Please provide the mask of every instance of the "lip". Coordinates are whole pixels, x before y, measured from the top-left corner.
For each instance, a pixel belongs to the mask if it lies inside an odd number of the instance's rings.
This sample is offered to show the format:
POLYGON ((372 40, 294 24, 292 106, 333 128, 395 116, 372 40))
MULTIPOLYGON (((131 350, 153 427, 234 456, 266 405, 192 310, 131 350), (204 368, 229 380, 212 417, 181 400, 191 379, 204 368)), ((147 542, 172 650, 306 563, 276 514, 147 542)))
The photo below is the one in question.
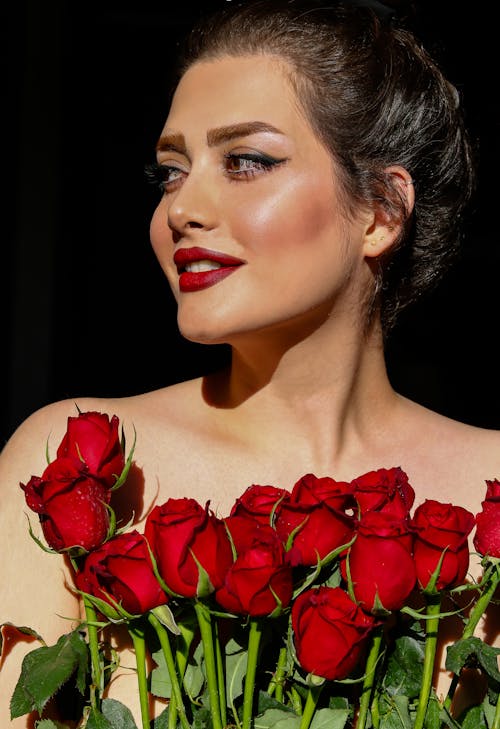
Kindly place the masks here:
POLYGON ((177 267, 179 275, 179 287, 182 292, 191 292, 201 290, 212 286, 218 283, 236 271, 240 266, 245 264, 244 260, 231 256, 221 252, 195 246, 190 248, 178 249, 174 255, 174 262, 177 267), (209 260, 220 264, 220 268, 211 271, 197 272, 186 272, 183 269, 188 263, 202 260, 209 260))

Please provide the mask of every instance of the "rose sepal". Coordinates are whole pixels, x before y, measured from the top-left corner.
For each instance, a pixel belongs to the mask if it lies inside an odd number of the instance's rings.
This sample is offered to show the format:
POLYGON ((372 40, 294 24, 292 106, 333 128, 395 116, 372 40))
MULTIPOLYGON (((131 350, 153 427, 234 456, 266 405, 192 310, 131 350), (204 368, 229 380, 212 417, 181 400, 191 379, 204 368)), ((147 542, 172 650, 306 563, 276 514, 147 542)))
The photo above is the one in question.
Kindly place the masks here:
POLYGON ((329 553, 322 559, 320 557, 317 551, 317 563, 310 573, 300 585, 296 587, 293 593, 292 600, 293 600, 312 585, 316 580, 320 574, 322 569, 335 559, 352 545, 356 537, 355 535, 349 542, 336 548, 329 553))
POLYGON ((109 523, 108 528, 104 542, 109 541, 115 535, 116 531, 116 516, 115 512, 112 507, 108 503, 102 502, 108 512, 109 516, 109 523))
MULTIPOLYGON (((127 478, 132 464, 132 460, 136 444, 137 434, 135 427, 133 425, 134 439, 128 456, 126 460, 125 465, 121 473, 117 478, 115 484, 111 487, 110 491, 112 492, 116 490, 122 486, 125 482, 127 478)), ((121 444, 123 452, 125 452, 125 437, 124 430, 122 425, 122 435, 121 444)))
POLYGON ((380 617, 388 617, 391 615, 391 611, 385 608, 382 602, 379 597, 378 590, 375 593, 374 599, 373 606, 370 611, 371 613, 380 617))
POLYGON ((299 524, 292 530, 288 536, 285 546, 285 551, 288 552, 292 549, 293 545, 294 538, 307 523, 309 520, 309 515, 306 515, 303 521, 299 524))
POLYGON ((430 596, 438 594, 439 591, 437 590, 436 586, 441 570, 443 563, 448 547, 445 547, 442 552, 438 562, 435 569, 432 574, 425 588, 422 589, 423 594, 426 596, 430 596))
MULTIPOLYGON (((426 620, 430 619, 428 615, 424 612, 426 608, 414 609, 407 606, 403 606, 398 612, 405 614, 417 620, 426 620)), ((463 612, 463 608, 459 608, 453 611, 440 612, 434 616, 440 619, 447 617, 452 617, 457 615, 461 615, 463 612)), ((434 593, 436 595, 440 593, 434 593)))
POLYGON ((46 553, 56 555, 67 554, 71 558, 77 558, 88 554, 88 550, 79 545, 73 545, 69 547, 62 548, 61 550, 55 550, 47 546, 35 535, 28 515, 26 513, 26 519, 27 517, 29 528, 28 526, 29 535, 38 546, 46 553))
POLYGON ((169 604, 165 604, 151 609, 149 612, 153 614, 160 623, 172 633, 176 635, 181 635, 181 631, 175 620, 174 616, 168 605, 169 604))
POLYGON ((276 601, 276 606, 273 611, 265 617, 272 618, 276 618, 280 616, 283 612, 283 603, 279 597, 273 589, 271 585, 269 585, 269 589, 276 601))
POLYGON ((198 571, 198 578, 196 592, 196 598, 203 598, 207 597, 214 592, 214 588, 211 582, 207 571, 203 567, 191 548, 188 549, 197 567, 198 571))
POLYGON ((171 597, 178 598, 185 598, 185 596, 176 593, 169 587, 160 574, 155 556, 146 538, 145 538, 154 574, 157 580, 165 593, 171 597))
POLYGON ((126 524, 116 529, 113 536, 118 536, 123 534, 129 531, 132 526, 134 525, 135 519, 135 515, 134 513, 126 524))
POLYGON ((81 590, 74 590, 88 601, 111 622, 115 624, 119 624, 133 620, 137 620, 142 615, 135 615, 128 612, 110 595, 103 591, 109 601, 103 599, 81 590))
MULTIPOLYGON (((28 527, 29 535, 38 546, 45 552, 49 554, 60 554, 60 552, 51 548, 46 546, 34 533, 28 514, 25 514, 28 522, 28 527)), ((82 555, 77 555, 80 556, 82 555)))

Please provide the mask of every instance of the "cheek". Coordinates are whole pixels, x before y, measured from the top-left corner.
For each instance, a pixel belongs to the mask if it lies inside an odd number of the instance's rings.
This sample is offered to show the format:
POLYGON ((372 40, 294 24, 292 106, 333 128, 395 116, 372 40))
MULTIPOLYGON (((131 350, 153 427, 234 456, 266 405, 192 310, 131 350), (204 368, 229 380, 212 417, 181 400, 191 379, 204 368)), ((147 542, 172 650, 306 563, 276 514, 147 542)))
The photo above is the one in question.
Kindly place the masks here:
POLYGON ((166 258, 170 250, 171 245, 171 232, 167 224, 167 216, 161 201, 153 213, 150 224, 150 238, 153 249, 160 263, 166 258))
POLYGON ((336 244, 333 239, 340 230, 340 213, 333 194, 331 182, 322 186, 308 176, 279 184, 269 180, 267 193, 254 196, 244 195, 232 209, 237 213, 233 217, 232 232, 235 238, 243 243, 248 250, 258 253, 272 252, 274 257, 285 256, 291 252, 309 249, 315 242, 318 246, 336 244))
POLYGON ((167 278, 173 293, 177 294, 177 272, 172 260, 174 244, 172 237, 172 232, 167 223, 167 214, 166 209, 162 201, 155 210, 152 217, 150 225, 150 239, 153 250, 160 265, 167 278))

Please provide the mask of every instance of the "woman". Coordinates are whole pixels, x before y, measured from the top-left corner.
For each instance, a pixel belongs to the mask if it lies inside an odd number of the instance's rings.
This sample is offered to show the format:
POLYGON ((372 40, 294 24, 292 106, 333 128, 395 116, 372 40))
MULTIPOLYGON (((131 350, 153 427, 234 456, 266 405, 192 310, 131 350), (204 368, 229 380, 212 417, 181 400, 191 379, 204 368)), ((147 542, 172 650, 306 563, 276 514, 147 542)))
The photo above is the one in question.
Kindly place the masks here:
MULTIPOLYGON (((142 516, 155 500, 190 495, 225 516, 242 489, 255 482, 288 488, 306 472, 347 480, 375 468, 400 465, 408 474, 420 504, 427 497, 456 503, 478 512, 486 481, 500 472, 500 435, 446 419, 396 394, 389 383, 384 362, 384 337, 400 310, 438 280, 456 250, 461 218, 472 188, 470 155, 457 94, 412 36, 382 21, 369 9, 299 1, 252 3, 219 17, 191 36, 151 174, 163 193, 151 223, 151 243, 177 300, 179 329, 187 339, 208 344, 225 342, 232 347, 231 364, 222 372, 139 396, 113 400, 79 399, 78 408, 118 414, 128 433, 137 429, 136 474, 125 495, 142 516)), ((13 555, 4 569, 4 612, 13 623, 33 626, 51 643, 67 628, 67 622, 54 616, 76 617, 77 601, 65 587, 61 561, 36 550, 27 533, 19 482, 42 470, 46 438, 57 445, 75 408, 73 401, 56 403, 29 417, 6 446, 1 462, 2 528, 13 555)), ((18 643, 4 667, 2 695, 4 717, 26 646, 18 643)), ((113 693, 130 704, 130 684, 125 674, 114 681, 113 693)), ((22 718, 11 726, 27 726, 22 718)))

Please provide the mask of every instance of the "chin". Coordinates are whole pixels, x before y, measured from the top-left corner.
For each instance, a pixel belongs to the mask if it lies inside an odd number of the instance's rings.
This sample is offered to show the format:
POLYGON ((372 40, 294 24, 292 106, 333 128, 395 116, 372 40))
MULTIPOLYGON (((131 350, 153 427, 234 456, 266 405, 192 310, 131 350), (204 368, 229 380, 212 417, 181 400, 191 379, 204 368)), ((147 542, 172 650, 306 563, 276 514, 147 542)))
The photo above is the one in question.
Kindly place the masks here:
POLYGON ((215 325, 213 321, 203 321, 199 320, 195 322, 191 321, 188 323, 178 320, 178 327, 181 335, 187 340, 199 344, 209 345, 224 344, 228 342, 227 336, 224 336, 223 332, 215 325))

